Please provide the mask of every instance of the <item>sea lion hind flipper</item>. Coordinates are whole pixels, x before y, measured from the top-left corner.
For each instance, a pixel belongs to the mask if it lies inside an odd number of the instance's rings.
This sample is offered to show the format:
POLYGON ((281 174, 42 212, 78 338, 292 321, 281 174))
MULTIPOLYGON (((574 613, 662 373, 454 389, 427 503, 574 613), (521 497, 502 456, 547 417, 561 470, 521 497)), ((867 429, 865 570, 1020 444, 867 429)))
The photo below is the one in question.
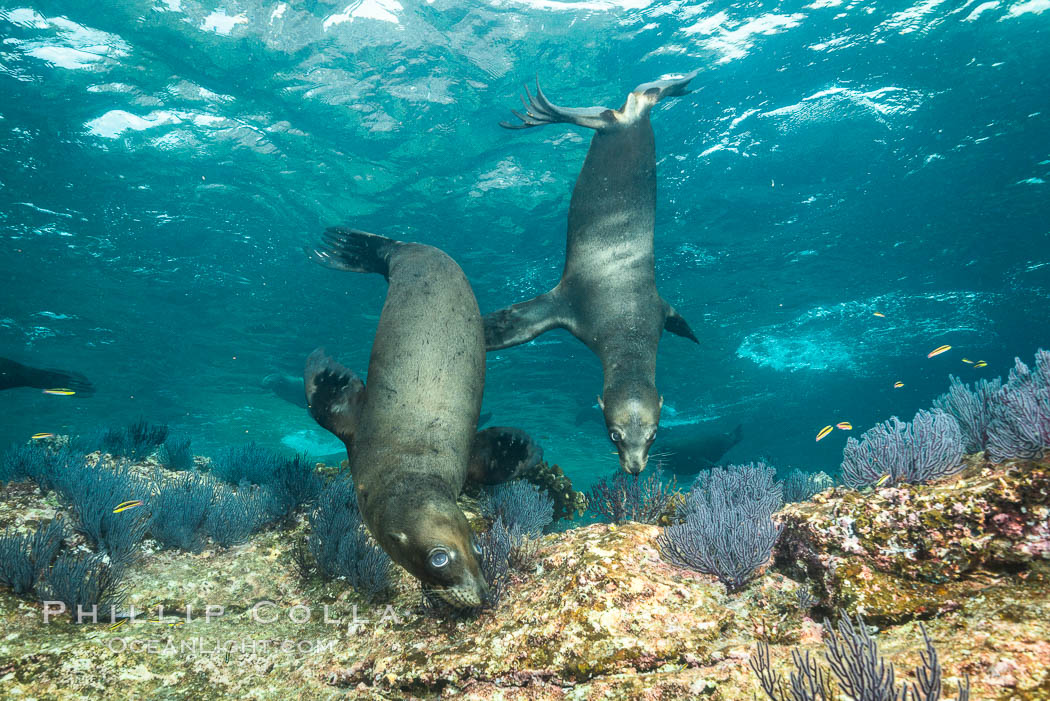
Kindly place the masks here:
POLYGON ((598 130, 602 130, 615 122, 615 116, 612 110, 604 107, 572 108, 559 107, 549 101, 541 89, 537 78, 535 96, 530 93, 527 84, 524 88, 525 94, 521 99, 525 109, 524 113, 511 110, 521 123, 500 122, 500 126, 510 129, 522 129, 556 123, 569 123, 598 130))
POLYGON ((697 69, 680 78, 667 79, 654 81, 637 86, 631 93, 644 98, 654 104, 665 98, 686 95, 692 91, 687 86, 698 73, 697 69))
POLYGON ((492 351, 525 343, 554 328, 568 328, 560 300, 554 292, 549 292, 532 299, 504 308, 488 314, 483 317, 486 351, 492 351))
POLYGON ((357 375, 328 356, 323 349, 318 348, 309 355, 304 372, 304 381, 308 411, 317 423, 344 441, 349 447, 352 442, 356 424, 357 410, 363 396, 364 384, 357 375))
POLYGON ((351 272, 376 273, 389 277, 389 257, 393 250, 399 243, 389 238, 345 227, 329 227, 323 234, 322 245, 316 248, 306 248, 306 254, 315 261, 330 268, 351 272))
POLYGON ((668 310, 665 317, 664 328, 671 333, 687 338, 699 344, 699 341, 691 329, 687 321, 672 307, 668 305, 668 310))
POLYGON ((468 466, 467 480, 478 484, 489 485, 502 483, 521 476, 541 461, 543 457, 543 450, 524 430, 508 427, 491 427, 478 432, 475 436, 468 466))
POLYGON ((511 110, 521 123, 499 122, 502 127, 510 129, 521 129, 555 123, 569 123, 600 131, 636 122, 647 115, 655 104, 665 98, 689 94, 688 84, 699 72, 695 70, 683 77, 653 81, 639 85, 631 93, 624 105, 618 111, 604 107, 570 108, 561 107, 551 103, 541 89, 537 78, 536 94, 532 96, 526 84, 525 95, 521 98, 525 109, 524 113, 511 110))

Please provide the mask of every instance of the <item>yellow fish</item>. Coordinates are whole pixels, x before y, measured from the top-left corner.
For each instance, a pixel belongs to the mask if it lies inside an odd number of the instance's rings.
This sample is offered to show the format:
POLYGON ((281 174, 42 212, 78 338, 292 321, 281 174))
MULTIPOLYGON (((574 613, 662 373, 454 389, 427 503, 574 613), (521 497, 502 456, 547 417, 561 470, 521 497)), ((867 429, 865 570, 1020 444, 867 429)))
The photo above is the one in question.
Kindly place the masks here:
POLYGON ((972 364, 975 362, 969 359, 964 357, 964 358, 961 359, 963 363, 972 364))
POLYGON ((979 368, 986 367, 987 363, 983 360, 979 360, 975 365, 974 363, 974 368, 979 368))
POLYGON ((114 624, 109 627, 109 630, 114 630, 122 626, 127 623, 127 619, 124 619, 114 624))
POLYGON ((941 354, 951 349, 951 345, 942 345, 930 352, 927 357, 931 358, 941 354))
POLYGON ((875 483, 874 487, 880 487, 884 484, 890 479, 890 475, 886 474, 879 478, 879 480, 875 483))
POLYGON ((76 393, 74 390, 66 388, 51 388, 49 389, 44 389, 43 392, 45 394, 67 396, 75 395, 76 393))
POLYGON ((894 383, 893 387, 896 388, 900 388, 904 386, 904 383, 899 381, 898 381, 894 383))
POLYGON ((873 315, 874 316, 882 318, 886 317, 884 316, 886 315, 880 312, 874 312, 873 315))
POLYGON ((31 435, 31 440, 39 440, 54 437, 55 434, 48 432, 42 432, 31 435))
POLYGON ((113 511, 114 514, 119 513, 123 511, 143 505, 145 503, 140 500, 131 500, 120 503, 113 511))
POLYGON ((851 423, 847 421, 843 421, 836 424, 836 428, 843 430, 850 430, 853 428, 851 423))
POLYGON ((822 440, 825 437, 832 432, 833 428, 830 424, 822 429, 817 435, 815 440, 818 441, 822 440))

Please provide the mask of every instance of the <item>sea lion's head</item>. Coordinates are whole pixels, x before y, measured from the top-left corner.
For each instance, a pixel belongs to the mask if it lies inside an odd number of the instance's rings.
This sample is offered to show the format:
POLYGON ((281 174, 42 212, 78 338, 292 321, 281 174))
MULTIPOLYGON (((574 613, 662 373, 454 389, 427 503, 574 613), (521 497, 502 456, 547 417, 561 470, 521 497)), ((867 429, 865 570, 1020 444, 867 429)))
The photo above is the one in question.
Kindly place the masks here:
POLYGON ((454 500, 433 495, 411 512, 411 519, 406 519, 404 505, 392 505, 391 510, 398 511, 385 518, 384 548, 395 561, 421 582, 425 591, 458 608, 479 607, 487 593, 487 585, 480 571, 478 560, 481 550, 464 515, 454 500))
POLYGON ((610 439, 616 447, 622 469, 629 474, 636 475, 642 472, 647 464, 649 450, 656 436, 663 400, 654 386, 650 385, 641 387, 620 385, 607 387, 603 396, 598 397, 598 402, 603 412, 610 439))

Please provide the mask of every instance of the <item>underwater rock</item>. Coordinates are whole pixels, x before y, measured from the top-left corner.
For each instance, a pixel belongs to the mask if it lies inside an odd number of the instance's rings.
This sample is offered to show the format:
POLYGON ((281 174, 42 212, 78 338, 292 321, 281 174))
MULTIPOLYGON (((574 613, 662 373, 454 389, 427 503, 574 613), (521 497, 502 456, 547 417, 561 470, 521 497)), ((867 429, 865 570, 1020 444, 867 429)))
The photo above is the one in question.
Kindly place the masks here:
POLYGON ((582 515, 587 510, 587 499, 585 494, 574 490, 571 481, 558 465, 550 465, 546 461, 542 461, 522 475, 522 478, 547 491, 554 502, 554 519, 571 519, 578 515, 582 515))
MULTIPOLYGON (((308 528, 301 512, 280 528, 256 533, 245 544, 190 552, 144 543, 142 556, 126 576, 127 604, 141 611, 137 619, 113 629, 108 621, 73 625, 65 615, 44 624, 41 606, 0 587, 0 687, 5 698, 152 698, 549 699, 689 699, 723 701, 760 698, 762 691, 749 663, 759 640, 768 643, 773 666, 786 669, 793 649, 820 656, 823 649, 820 620, 830 606, 844 601, 878 627, 878 646, 904 683, 921 661, 917 619, 923 619, 944 669, 946 690, 968 673, 974 700, 1050 700, 1050 573, 1046 536, 1049 464, 1022 461, 991 469, 978 457, 961 474, 940 484, 870 491, 825 490, 808 503, 790 505, 777 516, 785 528, 774 562, 740 592, 730 595, 713 577, 675 568, 657 554, 657 526, 597 524, 542 536, 528 572, 511 571, 498 606, 473 619, 437 620, 422 613, 418 583, 396 567, 390 593, 375 601, 358 594, 345 581, 299 576, 294 553, 308 528), (814 610, 797 603, 804 587, 823 600, 814 610), (164 605, 164 620, 156 620, 156 606, 164 605)), ((55 518, 54 501, 28 482, 11 485, 0 505, 0 523, 21 534, 55 518)), ((461 501, 473 524, 484 525, 476 502, 461 501)))
POLYGON ((988 465, 981 456, 971 456, 968 467, 957 477, 929 485, 904 485, 861 492, 841 488, 816 495, 812 501, 789 505, 775 517, 785 526, 775 552, 776 565, 790 573, 811 578, 820 590, 824 607, 845 609, 852 615, 860 613, 870 622, 901 622, 958 608, 962 599, 987 585, 987 577, 1028 567, 1035 561, 1050 562, 1050 462, 1015 461, 999 466, 988 465))

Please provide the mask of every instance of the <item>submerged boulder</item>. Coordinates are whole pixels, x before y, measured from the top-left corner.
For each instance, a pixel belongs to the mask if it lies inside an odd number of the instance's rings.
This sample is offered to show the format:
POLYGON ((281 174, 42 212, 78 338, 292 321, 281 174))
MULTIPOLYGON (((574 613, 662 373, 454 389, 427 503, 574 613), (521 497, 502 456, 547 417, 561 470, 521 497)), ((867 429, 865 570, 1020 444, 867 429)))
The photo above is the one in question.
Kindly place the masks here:
POLYGON ((1050 564, 1050 462, 1018 461, 991 466, 975 455, 966 469, 955 477, 930 485, 907 485, 861 492, 840 488, 819 493, 811 501, 788 505, 777 517, 785 526, 775 552, 775 565, 791 575, 812 578, 821 596, 821 604, 830 609, 843 608, 878 623, 897 623, 958 608, 963 598, 985 587, 991 575, 1029 570, 1036 563, 1050 564))

